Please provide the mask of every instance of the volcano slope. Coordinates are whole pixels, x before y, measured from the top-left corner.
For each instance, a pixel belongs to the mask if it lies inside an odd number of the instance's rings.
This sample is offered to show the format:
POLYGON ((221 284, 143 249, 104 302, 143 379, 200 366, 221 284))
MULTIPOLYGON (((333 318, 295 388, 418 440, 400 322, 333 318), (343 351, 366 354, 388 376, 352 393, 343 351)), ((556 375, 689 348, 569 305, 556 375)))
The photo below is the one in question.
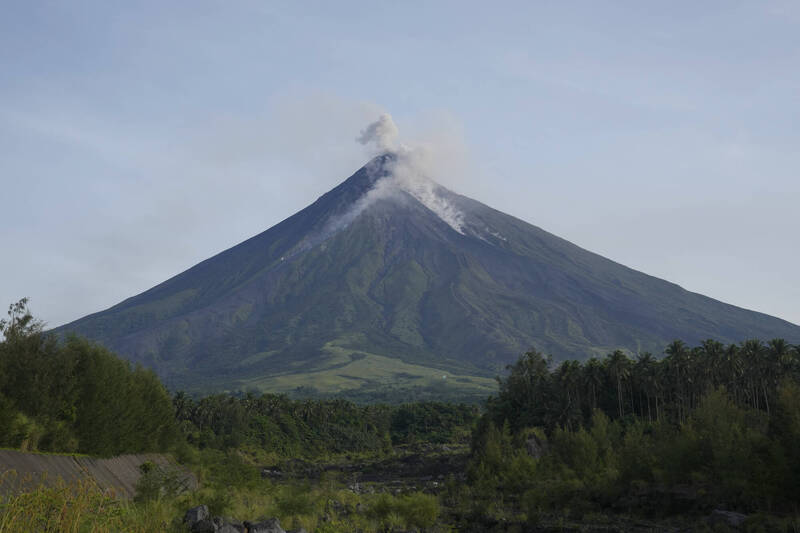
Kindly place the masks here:
POLYGON ((193 390, 246 390, 341 392, 432 387, 460 394, 485 394, 493 389, 492 375, 533 347, 560 358, 582 358, 620 348, 633 352, 650 351, 658 355, 673 338, 695 343, 710 337, 725 342, 781 337, 791 342, 800 342, 800 327, 774 317, 725 304, 603 258, 532 225, 415 176, 400 175, 397 154, 380 155, 308 207, 271 228, 118 305, 58 328, 59 335, 74 332, 95 340, 131 360, 155 369, 170 386, 193 390))

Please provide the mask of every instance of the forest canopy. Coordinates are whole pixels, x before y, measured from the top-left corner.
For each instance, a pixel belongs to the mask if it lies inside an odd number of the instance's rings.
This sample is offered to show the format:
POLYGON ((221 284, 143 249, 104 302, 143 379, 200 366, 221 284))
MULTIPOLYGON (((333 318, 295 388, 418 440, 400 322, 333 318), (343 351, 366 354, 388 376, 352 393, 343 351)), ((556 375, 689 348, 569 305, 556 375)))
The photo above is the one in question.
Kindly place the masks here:
POLYGON ((528 352, 509 368, 509 375, 499 380, 499 394, 487 401, 487 411, 474 434, 468 484, 474 513, 491 517, 515 508, 532 519, 559 513, 579 520, 585 514, 611 509, 648 516, 708 512, 718 506, 745 512, 793 512, 800 502, 800 351, 779 338, 766 343, 756 340, 725 346, 711 339, 691 348, 679 340, 670 344, 660 360, 647 353, 633 359, 618 350, 602 359, 556 363, 537 351, 528 352))

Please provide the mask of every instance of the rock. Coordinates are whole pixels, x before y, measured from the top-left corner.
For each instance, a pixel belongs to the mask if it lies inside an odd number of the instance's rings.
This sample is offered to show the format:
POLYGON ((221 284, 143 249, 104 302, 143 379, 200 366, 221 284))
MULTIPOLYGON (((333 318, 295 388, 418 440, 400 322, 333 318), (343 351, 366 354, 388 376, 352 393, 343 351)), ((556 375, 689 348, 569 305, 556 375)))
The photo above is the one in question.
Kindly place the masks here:
POLYGON ((210 516, 208 508, 206 505, 202 505, 189 509, 185 514, 183 522, 187 524, 191 529, 194 524, 202 520, 210 519, 210 516))
POLYGON ((721 523, 734 528, 740 528, 748 517, 743 514, 724 510, 716 509, 710 514, 709 521, 713 524, 717 524, 721 523))
POLYGON ((213 520, 217 527, 217 533, 246 533, 245 527, 243 523, 233 519, 220 517, 215 517, 213 520))
POLYGON ((261 478, 279 479, 284 477, 285 475, 281 470, 276 467, 268 468, 270 467, 266 467, 261 470, 261 478))
POLYGON ((247 529, 248 533, 287 533, 281 526, 277 518, 271 518, 271 519, 257 523, 243 522, 247 529))
POLYGON ((194 522, 190 527, 190 531, 193 533, 217 533, 218 531, 217 525, 211 520, 207 518, 194 522))

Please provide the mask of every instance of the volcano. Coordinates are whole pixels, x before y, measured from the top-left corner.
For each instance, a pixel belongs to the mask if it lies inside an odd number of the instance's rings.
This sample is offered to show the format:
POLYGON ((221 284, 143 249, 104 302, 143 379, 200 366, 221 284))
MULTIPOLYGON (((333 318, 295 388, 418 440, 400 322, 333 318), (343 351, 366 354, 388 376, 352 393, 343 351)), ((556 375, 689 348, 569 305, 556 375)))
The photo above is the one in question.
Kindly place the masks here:
POLYGON ((126 358, 152 368, 172 386, 192 390, 348 391, 435 387, 483 393, 493 388, 492 376, 533 346, 560 359, 602 355, 613 349, 661 354, 667 343, 677 338, 693 344, 710 337, 728 343, 753 338, 800 341, 800 327, 777 318, 725 304, 603 258, 530 224, 404 171, 402 154, 383 153, 305 209, 269 229, 116 306, 60 327, 58 333, 75 332, 97 341, 126 358))

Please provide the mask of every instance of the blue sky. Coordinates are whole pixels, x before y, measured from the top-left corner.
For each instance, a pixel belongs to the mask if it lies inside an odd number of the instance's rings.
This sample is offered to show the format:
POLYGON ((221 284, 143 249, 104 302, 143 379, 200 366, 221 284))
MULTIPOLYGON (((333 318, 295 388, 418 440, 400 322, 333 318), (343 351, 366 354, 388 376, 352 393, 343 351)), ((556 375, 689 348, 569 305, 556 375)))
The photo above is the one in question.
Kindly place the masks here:
POLYGON ((317 2, 46 2, 4 1, 0 27, 0 209, 5 217, 0 227, 0 304, 29 295, 33 311, 54 326, 115 304, 268 227, 299 210, 352 173, 367 157, 355 138, 383 110, 392 114, 405 140, 423 140, 441 152, 439 182, 619 262, 721 300, 800 323, 800 245, 800 5, 796 2, 317 2))

